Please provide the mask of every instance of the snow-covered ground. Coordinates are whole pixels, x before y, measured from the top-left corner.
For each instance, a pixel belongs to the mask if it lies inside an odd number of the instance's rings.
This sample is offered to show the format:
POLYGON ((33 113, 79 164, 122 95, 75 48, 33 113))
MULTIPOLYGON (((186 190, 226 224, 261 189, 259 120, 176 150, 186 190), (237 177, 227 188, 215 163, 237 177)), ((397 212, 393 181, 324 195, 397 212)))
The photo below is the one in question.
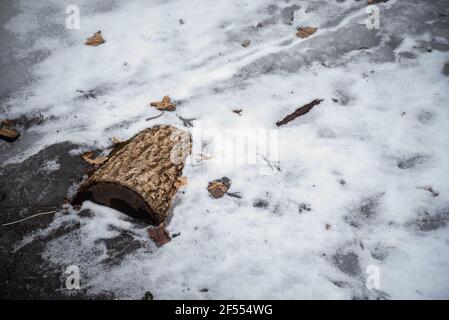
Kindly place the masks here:
MULTIPOLYGON (((220 150, 212 141, 213 130, 246 129, 277 130, 280 171, 261 175, 260 165, 189 161, 184 170, 189 182, 178 197, 168 231, 181 234, 159 249, 149 238, 146 227, 113 210, 85 202, 94 215, 58 214, 49 228, 26 236, 15 250, 66 222, 80 222, 81 228, 47 243, 44 258, 61 269, 73 264, 80 267, 82 285, 90 294, 111 293, 117 298, 141 298, 145 291, 151 291, 157 299, 261 298, 314 299, 387 298, 449 298, 449 77, 441 72, 449 57, 449 1, 392 0, 377 5, 380 10, 380 30, 370 30, 365 26, 367 1, 192 0, 144 1, 20 0, 17 13, 4 27, 22 44, 11 52, 24 59, 42 52, 41 62, 33 64, 28 83, 1 104, 0 118, 12 118, 40 113, 46 121, 30 129, 28 146, 3 159, 3 165, 24 160, 50 144, 67 141, 85 145, 85 149, 107 149, 112 136, 125 139, 154 124, 184 125, 178 116, 195 119, 192 131, 201 127, 203 151, 217 158, 220 150), (207 182, 227 175, 232 181, 231 191, 241 193, 241 199, 227 196, 217 200, 208 196, 207 182), (125 234, 123 249, 136 242, 138 247, 112 264, 107 240, 125 234), (177 102, 177 110, 150 121, 145 120, 160 113, 147 105, 168 94, 177 102), (279 128, 275 122, 314 99, 325 99, 309 113, 279 128), (81 10, 80 30, 65 30, 66 8, 75 3, 81 10), (84 40, 100 29, 107 43, 97 47, 84 46, 84 40), (316 26, 317 32, 304 40, 295 36, 297 26, 316 26), (374 271, 379 271, 379 288, 367 289, 366 282, 374 271), (93 91, 95 98, 84 97, 78 90, 93 91), (426 186, 440 193, 435 198, 426 186), (252 41, 248 47, 241 46, 244 40, 252 41), (241 117, 231 109, 242 109, 241 117)), ((57 158, 45 170, 58 168, 57 158)))

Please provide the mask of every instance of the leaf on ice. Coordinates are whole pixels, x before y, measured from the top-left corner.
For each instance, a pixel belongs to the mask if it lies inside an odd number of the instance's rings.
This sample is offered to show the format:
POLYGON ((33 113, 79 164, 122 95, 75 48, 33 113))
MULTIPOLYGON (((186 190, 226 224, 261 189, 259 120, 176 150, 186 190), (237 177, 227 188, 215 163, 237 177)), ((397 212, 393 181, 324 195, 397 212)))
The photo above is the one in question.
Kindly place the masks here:
POLYGON ((173 103, 168 95, 164 96, 161 102, 152 102, 151 105, 152 107, 156 107, 158 110, 163 111, 174 111, 176 108, 175 104, 173 103))
POLYGON ((86 40, 85 45, 92 46, 98 46, 104 43, 105 43, 105 41, 102 36, 101 31, 99 31, 96 33, 91 37, 86 40))
POLYGON ((0 128, 0 139, 2 139, 8 142, 13 142, 17 140, 19 138, 20 134, 16 131, 12 129, 8 128, 0 128))
POLYGON ((149 229, 148 230, 150 238, 155 242, 155 244, 159 247, 171 241, 171 238, 169 233, 167 229, 166 228, 165 223, 161 223, 158 227, 149 229))
POLYGON ((306 26, 308 27, 301 27, 297 29, 297 31, 296 36, 300 38, 306 38, 310 36, 316 32, 318 28, 314 27, 306 26))

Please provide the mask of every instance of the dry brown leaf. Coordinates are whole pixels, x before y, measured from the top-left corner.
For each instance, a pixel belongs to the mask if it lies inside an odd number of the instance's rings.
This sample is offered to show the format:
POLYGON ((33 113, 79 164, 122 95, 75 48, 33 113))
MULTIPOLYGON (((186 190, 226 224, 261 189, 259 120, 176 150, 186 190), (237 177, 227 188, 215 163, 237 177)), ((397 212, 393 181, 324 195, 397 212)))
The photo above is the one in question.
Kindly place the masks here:
POLYGON ((20 134, 16 131, 12 129, 8 128, 0 128, 0 139, 2 139, 8 142, 13 142, 17 140, 19 138, 20 134))
POLYGON ((168 95, 167 95, 165 96, 164 96, 161 102, 151 102, 151 106, 156 107, 158 110, 163 111, 173 111, 176 109, 176 105, 173 103, 168 95))
POLYGON ((249 40, 245 40, 242 44, 242 46, 246 48, 247 46, 248 48, 251 43, 251 41, 249 40))
POLYGON ((94 159, 92 159, 94 155, 94 153, 92 152, 86 152, 82 154, 83 159, 90 164, 95 165, 100 165, 106 162, 109 158, 107 157, 101 157, 101 156, 94 159))
POLYGON ((330 230, 331 229, 331 225, 330 224, 326 224, 325 227, 326 230, 330 230))
POLYGON ((177 182, 175 182, 175 186, 176 188, 180 188, 186 186, 188 183, 188 178, 184 176, 182 176, 178 178, 177 182))
POLYGON ((99 31, 96 33, 91 37, 86 40, 85 45, 92 46, 98 46, 104 43, 105 43, 105 41, 102 36, 101 31, 99 31))
POLYGON ((210 195, 215 198, 222 198, 226 193, 229 189, 231 185, 231 182, 229 178, 225 177, 223 177, 223 178, 215 180, 209 183, 208 187, 207 189, 210 195))
POLYGON ((306 26, 308 27, 301 27, 297 29, 297 31, 296 36, 300 38, 306 38, 310 36, 316 32, 318 28, 314 27, 306 26))
POLYGON ((149 229, 148 230, 150 238, 155 242, 155 244, 159 247, 171 241, 171 238, 169 233, 167 229, 166 228, 165 223, 161 223, 158 227, 149 229))

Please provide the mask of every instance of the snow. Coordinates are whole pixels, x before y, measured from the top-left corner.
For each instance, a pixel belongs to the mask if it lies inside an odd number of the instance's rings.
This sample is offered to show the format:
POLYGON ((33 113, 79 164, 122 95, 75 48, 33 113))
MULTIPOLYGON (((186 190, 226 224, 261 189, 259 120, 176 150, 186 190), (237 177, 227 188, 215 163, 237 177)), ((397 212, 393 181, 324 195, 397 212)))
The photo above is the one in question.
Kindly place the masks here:
MULTIPOLYGON (((159 249, 148 238, 145 226, 134 222, 119 212, 87 202, 82 208, 95 212, 92 217, 81 217, 74 211, 57 216, 47 232, 69 219, 80 221, 80 229, 47 243, 46 260, 59 266, 80 265, 83 286, 90 293, 111 292, 118 298, 141 298, 148 289, 158 299, 279 299, 342 299, 359 298, 424 299, 449 297, 449 240, 447 222, 449 218, 449 150, 447 129, 449 122, 449 79, 441 71, 448 58, 448 39, 421 21, 437 20, 423 2, 389 1, 381 7, 381 31, 367 30, 361 22, 366 16, 364 1, 218 1, 129 1, 95 7, 87 1, 47 1, 44 5, 51 9, 47 17, 41 16, 42 4, 23 0, 19 4, 22 12, 7 23, 7 28, 29 46, 17 52, 25 56, 36 50, 48 51, 48 55, 32 69, 33 82, 13 96, 1 107, 8 118, 37 112, 52 120, 30 129, 39 138, 19 156, 24 159, 50 144, 67 141, 105 149, 113 136, 125 139, 154 124, 183 125, 176 115, 196 119, 192 134, 201 127, 201 140, 194 141, 198 149, 215 157, 208 161, 189 161, 184 171, 188 184, 179 195, 168 230, 181 235, 159 249), (280 170, 262 175, 259 167, 265 163, 259 158, 256 164, 218 162, 225 149, 214 143, 215 133, 233 129, 277 130, 280 170), (116 265, 107 264, 108 250, 101 240, 115 238, 126 231, 143 246, 127 255, 116 265), (225 176, 232 180, 231 192, 241 192, 242 198, 211 199, 207 194, 207 182, 225 176), (168 93, 178 104, 177 110, 147 123, 146 119, 160 113, 147 105, 152 101, 159 100, 168 93), (317 97, 325 100, 306 115, 278 128, 275 122, 317 97), (65 6, 76 3, 81 9, 81 30, 63 30, 65 6), (380 290, 367 290, 365 269, 372 264, 380 269, 380 290), (298 24, 319 26, 317 33, 306 40, 294 37, 298 24), (100 29, 107 43, 96 48, 83 46, 84 40, 100 29), (418 224, 425 211, 437 220, 433 228, 423 228, 418 224), (77 90, 95 90, 96 98, 85 99, 77 90), (441 194, 437 197, 417 187, 429 185, 441 194), (253 206, 259 198, 269 202, 266 208, 253 206), (337 261, 347 261, 355 268, 347 270, 337 261), (446 49, 427 51, 435 42, 446 49), (285 18, 294 4, 292 24, 285 18), (247 49, 240 45, 246 38, 252 41, 247 49), (241 117, 231 111, 242 107, 241 117), (420 28, 407 28, 418 23, 420 28)), ((48 165, 48 170, 56 169, 57 162, 48 165)), ((18 161, 15 156, 4 163, 18 161)))
POLYGON ((59 170, 60 168, 60 164, 59 164, 57 159, 52 160, 48 161, 47 161, 41 170, 48 174, 48 173, 59 170))

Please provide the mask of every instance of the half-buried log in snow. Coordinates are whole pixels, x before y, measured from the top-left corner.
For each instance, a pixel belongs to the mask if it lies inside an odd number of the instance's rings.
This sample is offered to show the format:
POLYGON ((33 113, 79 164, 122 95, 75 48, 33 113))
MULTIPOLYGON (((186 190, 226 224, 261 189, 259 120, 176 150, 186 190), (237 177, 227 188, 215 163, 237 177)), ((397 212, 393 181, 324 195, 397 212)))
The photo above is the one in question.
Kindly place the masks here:
POLYGON ((181 177, 186 158, 190 153, 191 144, 190 135, 186 132, 170 126, 158 126, 144 130, 126 142, 120 147, 111 152, 109 159, 86 180, 80 187, 73 201, 74 205, 80 204, 87 199, 102 205, 108 206, 128 214, 134 217, 143 219, 155 224, 163 223, 169 214, 175 195, 180 185, 178 180, 181 177))

